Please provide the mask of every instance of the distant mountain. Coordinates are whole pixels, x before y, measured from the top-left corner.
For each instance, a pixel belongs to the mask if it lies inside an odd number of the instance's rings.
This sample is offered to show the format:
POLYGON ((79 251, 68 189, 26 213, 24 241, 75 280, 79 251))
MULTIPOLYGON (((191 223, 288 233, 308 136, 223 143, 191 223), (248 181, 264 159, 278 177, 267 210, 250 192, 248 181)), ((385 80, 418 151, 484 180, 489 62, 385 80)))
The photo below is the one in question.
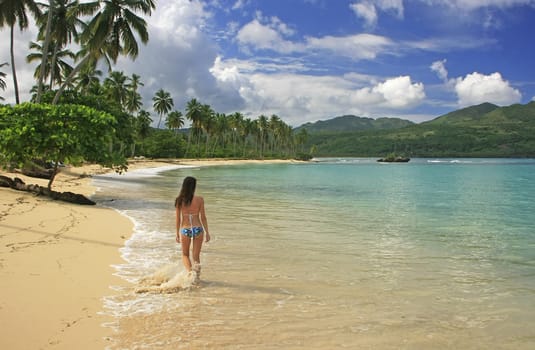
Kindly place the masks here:
POLYGON ((508 125, 517 126, 524 123, 529 127, 535 123, 535 102, 531 102, 525 105, 515 104, 510 106, 500 107, 489 103, 485 103, 478 105, 465 108, 449 113, 427 122, 419 124, 425 126, 429 125, 434 126, 445 126, 478 127, 478 128, 485 127, 495 129, 502 129, 508 125))
POLYGON ((307 145, 316 150, 315 156, 382 156, 394 152, 414 157, 535 157, 535 101, 524 105, 518 104, 502 107, 487 103, 461 109, 419 124, 415 124, 395 129, 369 130, 348 132, 314 133, 309 133, 307 145))
POLYGON ((306 129, 308 133, 337 132, 365 131, 366 130, 381 130, 396 129, 415 124, 410 121, 397 118, 381 118, 375 119, 350 115, 345 115, 326 120, 322 120, 312 123, 306 123, 296 128, 297 132, 301 129, 306 129))
POLYGON ((458 125, 466 123, 472 123, 482 119, 484 116, 493 111, 500 108, 499 106, 489 103, 484 103, 482 104, 468 107, 458 110, 449 113, 439 117, 427 122, 421 123, 423 125, 428 124, 432 124, 437 125, 441 124, 458 125))

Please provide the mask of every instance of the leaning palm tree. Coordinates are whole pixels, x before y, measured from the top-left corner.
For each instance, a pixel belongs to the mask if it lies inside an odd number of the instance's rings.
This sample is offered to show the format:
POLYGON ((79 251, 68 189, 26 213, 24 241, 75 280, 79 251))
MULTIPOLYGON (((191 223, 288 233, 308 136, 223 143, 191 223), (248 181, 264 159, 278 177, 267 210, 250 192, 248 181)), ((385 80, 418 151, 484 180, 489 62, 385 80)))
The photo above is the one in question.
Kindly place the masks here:
POLYGON ((167 92, 160 88, 152 99, 154 103, 153 104, 154 109, 160 116, 157 128, 159 128, 161 122, 162 116, 168 113, 172 108, 174 104, 171 96, 169 92, 167 92))
POLYGON ((154 0, 106 0, 108 1, 98 2, 103 4, 99 11, 90 21, 80 37, 83 55, 67 80, 58 90, 54 98, 53 103, 57 103, 67 84, 70 82, 82 67, 90 63, 95 64, 100 59, 105 58, 110 60, 115 63, 120 55, 130 56, 133 60, 138 56, 139 48, 136 38, 136 33, 142 43, 148 42, 149 35, 147 29, 147 24, 145 20, 136 14, 136 12, 150 15, 155 6, 154 0))
POLYGON ((0 3, 0 27, 4 27, 6 25, 10 27, 10 48, 11 64, 13 79, 16 104, 20 104, 20 100, 18 86, 15 63, 14 50, 14 28, 17 22, 21 31, 28 27, 29 21, 26 11, 28 10, 36 17, 40 16, 40 11, 35 1, 31 0, 2 0, 0 3))

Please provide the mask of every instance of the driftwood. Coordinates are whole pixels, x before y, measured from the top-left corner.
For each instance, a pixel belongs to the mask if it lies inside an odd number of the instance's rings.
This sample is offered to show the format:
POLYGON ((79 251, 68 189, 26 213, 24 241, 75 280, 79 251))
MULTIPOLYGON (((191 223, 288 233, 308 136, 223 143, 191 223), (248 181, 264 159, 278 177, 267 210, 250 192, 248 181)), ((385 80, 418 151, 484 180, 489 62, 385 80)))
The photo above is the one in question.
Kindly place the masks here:
POLYGON ((80 194, 76 194, 72 192, 60 192, 54 191, 42 186, 34 184, 26 185, 24 181, 17 177, 12 179, 6 176, 0 175, 0 187, 6 187, 21 191, 25 191, 49 197, 53 199, 77 204, 88 205, 95 205, 95 202, 80 194))
POLYGON ((35 167, 31 167, 33 168, 24 168, 21 170, 22 174, 26 175, 26 176, 44 179, 50 180, 53 174, 54 174, 54 170, 52 169, 42 169, 35 167))

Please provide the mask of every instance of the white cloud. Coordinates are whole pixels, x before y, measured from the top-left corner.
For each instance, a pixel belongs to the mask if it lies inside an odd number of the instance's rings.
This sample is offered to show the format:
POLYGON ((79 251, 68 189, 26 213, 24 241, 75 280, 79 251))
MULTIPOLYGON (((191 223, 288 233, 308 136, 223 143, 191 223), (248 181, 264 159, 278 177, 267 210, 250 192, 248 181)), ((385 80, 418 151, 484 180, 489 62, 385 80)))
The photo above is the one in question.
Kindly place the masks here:
POLYGON ((374 5, 369 2, 362 2, 350 4, 350 8, 354 11, 357 16, 363 19, 365 23, 365 27, 369 28, 373 28, 376 26, 378 17, 376 9, 374 5))
POLYGON ((383 36, 368 34, 358 34, 346 36, 339 36, 307 37, 304 43, 287 40, 286 38, 294 34, 294 31, 276 17, 268 19, 263 19, 260 13, 257 18, 248 23, 241 28, 236 37, 243 50, 251 54, 255 50, 270 50, 276 52, 285 54, 300 53, 308 53, 320 51, 328 51, 333 54, 359 60, 362 59, 373 59, 382 53, 393 52, 394 43, 389 39, 383 36), (262 24, 267 21, 270 23, 262 24))
POLYGON ((431 66, 430 67, 432 71, 436 72, 439 78, 445 82, 449 81, 448 80, 448 72, 445 66, 446 60, 447 59, 442 59, 444 60, 433 62, 431 66))
POLYGON ((143 96, 144 108, 152 112, 152 98, 157 90, 161 88, 169 92, 174 100, 174 107, 179 110, 183 110, 187 101, 196 97, 200 102, 211 105, 215 110, 222 111, 232 106, 239 108, 243 106, 243 101, 239 94, 233 87, 231 80, 217 80, 210 71, 218 56, 219 49, 215 41, 202 30, 212 17, 199 1, 177 0, 175 1, 160 1, 149 23, 150 39, 146 47, 141 48, 139 57, 134 61, 121 57, 115 69, 122 70, 127 74, 135 73, 140 75, 145 85, 140 90, 143 96))
POLYGON ((459 9, 470 10, 475 10, 477 9, 494 7, 501 8, 505 8, 517 6, 522 5, 534 5, 535 3, 533 0, 467 0, 420 0, 432 6, 441 5, 455 8, 459 9))
POLYGON ((447 89, 452 90, 456 93, 458 106, 463 107, 488 102, 500 105, 508 105, 520 102, 522 97, 520 91, 510 86, 509 82, 503 79, 500 73, 496 72, 489 75, 486 75, 476 72, 468 74, 464 77, 460 77, 448 79, 448 72, 445 66, 446 59, 433 62, 430 67, 432 71, 436 72, 439 78, 444 82, 447 89))
POLYGON ((389 79, 384 82, 379 84, 371 90, 375 93, 379 93, 384 99, 383 105, 389 108, 406 108, 415 106, 422 102, 425 98, 424 85, 421 83, 412 83, 410 76, 402 76, 390 79, 389 79))
POLYGON ((406 76, 391 78, 372 83, 378 79, 374 77, 352 73, 341 77, 337 76, 316 76, 289 72, 285 73, 260 73, 266 70, 251 64, 247 61, 225 60, 218 58, 212 69, 212 74, 222 83, 237 90, 244 101, 244 112, 250 116, 255 117, 261 114, 267 115, 276 114, 282 117, 289 123, 296 126, 308 121, 313 121, 330 116, 349 114, 365 116, 393 115, 401 110, 415 106, 423 102, 425 95, 423 83, 413 83, 410 77, 406 76))
POLYGON ((500 73, 496 72, 489 75, 485 75, 475 72, 465 76, 464 78, 460 77, 455 80, 455 88, 458 98, 458 104, 462 107, 488 102, 500 105, 508 105, 520 102, 522 96, 518 90, 510 86, 509 82, 503 79, 500 73))
POLYGON ((157 40, 163 44, 176 47, 178 49, 190 49, 203 38, 203 34, 201 30, 205 25, 206 20, 211 16, 205 11, 201 3, 196 1, 192 2, 184 0, 168 1, 159 3, 149 22, 150 41, 157 40))
POLYGON ((393 12, 395 13, 397 17, 402 18, 404 14, 404 9, 403 0, 375 0, 376 3, 379 8, 384 11, 393 12))
POLYGON ((378 19, 378 10, 385 12, 394 12, 398 18, 403 18, 404 8, 403 4, 403 0, 366 0, 359 2, 353 3, 349 5, 351 10, 359 17, 363 19, 365 23, 365 27, 372 29, 377 25, 378 19))
POLYGON ((247 3, 247 1, 245 0, 237 0, 232 7, 232 10, 239 10, 243 8, 247 3))
POLYGON ((300 46, 284 39, 281 35, 281 27, 285 32, 286 28, 280 24, 280 20, 275 27, 264 25, 257 19, 253 20, 240 29, 236 37, 239 43, 246 48, 251 47, 257 49, 267 49, 283 53, 288 53, 303 50, 300 46))
POLYGON ((307 49, 318 50, 328 50, 337 55, 343 56, 358 60, 359 59, 373 59, 377 57, 378 54, 390 52, 394 44, 391 40, 385 37, 371 34, 358 34, 354 35, 341 37, 326 36, 321 38, 307 38, 307 49))

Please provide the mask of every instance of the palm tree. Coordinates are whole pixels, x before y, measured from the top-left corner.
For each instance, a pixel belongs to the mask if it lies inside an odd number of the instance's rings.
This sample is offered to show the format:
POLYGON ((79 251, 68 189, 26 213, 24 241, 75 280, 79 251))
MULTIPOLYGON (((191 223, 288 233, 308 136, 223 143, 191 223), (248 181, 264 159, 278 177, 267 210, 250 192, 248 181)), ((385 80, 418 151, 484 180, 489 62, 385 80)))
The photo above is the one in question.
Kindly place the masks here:
MULTIPOLYGON (((40 62, 34 73, 34 78, 39 79, 41 75, 41 65, 45 64, 44 77, 50 77, 49 89, 52 89, 55 82, 56 83, 61 84, 63 75, 64 77, 66 75, 61 72, 68 72, 72 71, 72 67, 63 58, 69 58, 74 59, 75 55, 73 52, 67 49, 59 50, 56 49, 56 45, 54 42, 52 45, 55 58, 49 57, 48 60, 43 59, 43 55, 42 46, 38 43, 34 42, 30 42, 30 49, 37 50, 34 52, 29 54, 26 58, 27 62, 30 63, 36 61, 40 62)), ((53 53, 48 53, 50 57, 53 53)), ((37 93, 39 96, 39 89, 37 93)))
POLYGON ((197 133, 197 125, 202 118, 201 113, 201 104, 194 98, 187 103, 186 108, 186 119, 191 120, 191 125, 190 130, 188 134, 188 140, 186 149, 185 156, 187 156, 191 142, 191 137, 197 133))
POLYGON ((141 77, 136 74, 132 74, 132 76, 126 79, 130 82, 126 84, 127 92, 125 102, 125 107, 128 112, 133 113, 139 110, 142 106, 142 99, 141 95, 137 91, 139 86, 145 85, 141 81, 141 77))
POLYGON ((154 121, 150 118, 150 113, 144 110, 141 110, 138 114, 137 118, 138 134, 142 139, 143 139, 149 135, 150 128, 150 124, 154 121))
POLYGON ((213 149, 211 153, 213 157, 218 143, 222 150, 225 150, 226 143, 230 130, 231 132, 230 122, 230 118, 223 113, 215 113, 213 132, 214 136, 215 134, 215 139, 213 143, 213 149))
POLYGON ((263 158, 264 149, 264 145, 268 130, 268 120, 266 116, 262 115, 257 119, 258 136, 259 148, 259 154, 260 158, 263 158))
MULTIPOLYGON (((136 127, 136 132, 137 136, 141 139, 142 142, 142 148, 144 139, 149 135, 150 131, 150 124, 152 123, 152 119, 150 117, 150 113, 144 110, 141 110, 138 114, 135 125, 136 127)), ((136 153, 134 149, 132 153, 136 153)), ((135 147, 135 142, 134 145, 135 147)), ((143 148, 142 149, 144 152, 143 148)))
POLYGON ((304 152, 304 145, 305 145, 307 141, 309 136, 307 131, 306 128, 302 128, 296 136, 296 137, 295 141, 298 146, 301 146, 300 152, 304 152))
POLYGON ((184 125, 184 118, 181 112, 176 110, 168 114, 166 121, 166 127, 170 129, 174 129, 178 134, 178 130, 184 125))
POLYGON ((82 92, 87 92, 92 84, 100 84, 100 76, 102 76, 102 71, 96 69, 96 66, 88 65, 82 69, 78 75, 77 80, 76 89, 82 92))
POLYGON ((145 85, 141 82, 141 78, 140 76, 136 74, 131 74, 133 75, 129 78, 130 82, 127 86, 130 90, 138 92, 137 91, 139 86, 143 86, 145 85))
MULTIPOLYGON (((202 118, 200 122, 200 128, 204 133, 206 135, 205 156, 208 156, 208 151, 209 141, 214 131, 215 123, 215 113, 209 105, 206 104, 202 106, 201 111, 202 118)), ((198 135, 198 148, 200 151, 200 135, 198 135)))
POLYGON ((111 99, 115 101, 124 109, 125 103, 127 96, 128 91, 127 84, 127 78, 122 71, 112 71, 109 75, 104 81, 104 86, 107 91, 108 95, 111 99))
POLYGON ((156 93, 152 100, 153 100, 153 107, 156 112, 160 115, 160 117, 157 128, 159 128, 161 123, 162 115, 167 114, 172 108, 174 104, 171 96, 169 92, 167 92, 160 88, 156 93))
POLYGON ((80 37, 82 48, 82 57, 65 83, 57 92, 52 103, 57 103, 67 83, 74 78, 74 77, 82 67, 89 63, 95 64, 100 59, 105 58, 115 63, 119 55, 125 55, 134 59, 138 56, 139 50, 138 44, 136 40, 135 32, 143 44, 148 41, 147 24, 145 20, 137 15, 136 12, 140 11, 141 13, 150 15, 155 6, 154 0, 108 0, 99 3, 104 3, 100 10, 90 21, 80 37))
POLYGON ((141 95, 136 91, 132 90, 127 90, 125 101, 125 108, 128 112, 133 113, 139 110, 143 106, 142 99, 141 95))
POLYGON ((243 146, 243 156, 247 155, 246 154, 247 145, 247 141, 250 135, 255 135, 253 134, 257 133, 257 129, 256 122, 248 118, 244 120, 242 129, 241 130, 242 134, 243 146))
POLYGON ((40 11, 35 1, 31 0, 2 0, 0 3, 0 27, 4 27, 6 25, 10 27, 10 46, 11 66, 12 70, 14 87, 16 104, 20 104, 20 99, 19 94, 14 55, 14 28, 17 22, 21 31, 28 27, 29 22, 26 11, 29 10, 35 17, 39 17, 40 11))
POLYGON ((241 128, 243 128, 243 122, 244 118, 242 114, 238 112, 235 113, 229 116, 230 119, 229 122, 232 133, 233 149, 233 156, 236 157, 236 144, 238 137, 241 133, 241 128))
MULTIPOLYGON (((79 34, 79 30, 85 29, 85 23, 79 18, 93 14, 100 6, 98 1, 80 4, 78 0, 50 0, 49 5, 41 4, 45 9, 44 13, 37 21, 40 26, 38 38, 43 41, 42 51, 45 65, 41 65, 41 70, 38 76, 38 87, 37 100, 39 103, 41 97, 42 85, 45 75, 46 61, 50 60, 50 65, 55 66, 59 51, 74 40, 76 41, 79 34), (54 43, 50 51, 50 42, 54 43)), ((51 71, 51 80, 54 81, 56 71, 51 71)))
MULTIPOLYGON (((7 86, 5 81, 4 78, 6 77, 6 73, 0 71, 0 89, 5 90, 6 86, 7 86)), ((1 64, 0 63, 0 68, 9 64, 6 62, 1 64)), ((4 100, 4 98, 0 96, 0 100, 4 100)))

